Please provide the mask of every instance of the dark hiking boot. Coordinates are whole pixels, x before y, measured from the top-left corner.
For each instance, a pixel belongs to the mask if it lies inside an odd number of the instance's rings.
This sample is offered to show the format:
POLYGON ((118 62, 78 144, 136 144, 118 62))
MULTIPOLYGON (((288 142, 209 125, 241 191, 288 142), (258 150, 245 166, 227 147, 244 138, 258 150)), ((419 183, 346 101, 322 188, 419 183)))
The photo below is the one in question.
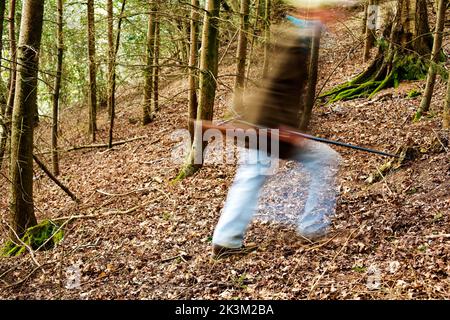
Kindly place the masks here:
POLYGON ((214 244, 212 250, 212 255, 211 255, 213 259, 219 259, 228 257, 234 255, 244 255, 256 250, 258 245, 254 244, 248 244, 248 245, 237 248, 229 248, 214 244))

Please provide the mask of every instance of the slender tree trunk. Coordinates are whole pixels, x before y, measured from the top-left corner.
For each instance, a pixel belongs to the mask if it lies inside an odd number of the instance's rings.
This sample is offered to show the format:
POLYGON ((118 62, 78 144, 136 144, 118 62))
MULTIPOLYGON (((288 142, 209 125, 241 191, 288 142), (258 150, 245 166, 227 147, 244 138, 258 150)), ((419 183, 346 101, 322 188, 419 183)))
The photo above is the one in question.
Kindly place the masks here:
POLYGON ((9 12, 9 16, 8 18, 9 22, 8 26, 10 47, 11 62, 10 63, 10 74, 8 84, 9 91, 8 96, 7 107, 6 111, 7 121, 11 117, 12 113, 12 109, 14 101, 15 90, 17 61, 17 55, 16 34, 15 30, 16 28, 15 24, 16 4, 16 0, 10 0, 9 12))
POLYGON ((189 22, 185 21, 189 18, 187 17, 183 20, 182 25, 182 30, 179 31, 181 31, 183 36, 182 36, 180 41, 180 46, 182 53, 182 65, 184 66, 188 65, 189 61, 189 57, 190 49, 189 43, 187 40, 190 36, 190 26, 189 22))
POLYGON ((271 17, 271 0, 266 0, 265 7, 265 19, 264 17, 265 22, 264 43, 264 58, 263 75, 266 76, 269 68, 269 63, 270 45, 270 41, 271 41, 270 37, 271 21, 270 23, 271 17))
POLYGON ((378 0, 369 0, 366 12, 366 19, 365 36, 364 51, 363 55, 364 59, 364 62, 368 61, 370 57, 370 50, 374 47, 375 41, 375 30, 377 15, 377 10, 374 6, 378 4, 378 0))
POLYGON ((239 33, 237 53, 236 62, 236 77, 234 87, 234 99, 233 103, 235 110, 239 110, 242 106, 244 83, 245 85, 245 75, 247 55, 248 32, 249 26, 249 0, 241 0, 240 17, 240 28, 239 33))
MULTIPOLYGON (((3 71, 2 68, 2 63, 3 37, 3 28, 5 9, 6 5, 6 1, 0 1, 0 70, 3 71)), ((7 94, 5 85, 4 84, 2 77, 0 73, 0 116, 2 116, 5 114, 6 106, 6 98, 7 94)), ((1 163, 0 166, 1 168, 1 163)))
POLYGON ((54 86, 53 100, 52 113, 52 161, 53 173, 55 176, 59 175, 59 165, 58 142, 58 122, 59 102, 61 83, 63 56, 63 0, 57 0, 57 64, 57 68, 54 86))
POLYGON ((33 145, 34 117, 33 113, 37 103, 37 94, 39 55, 43 21, 44 0, 28 0, 23 3, 21 27, 19 42, 18 63, 18 80, 14 102, 13 119, 11 138, 11 157, 10 172, 11 188, 9 200, 11 220, 11 225, 17 236, 22 236, 27 228, 36 225, 37 221, 34 213, 33 198, 33 145))
POLYGON ((311 48, 310 61, 308 71, 308 83, 305 101, 305 105, 302 116, 300 124, 300 130, 307 130, 311 117, 312 111, 314 105, 316 92, 317 79, 318 75, 318 64, 320 44, 321 32, 322 25, 314 25, 312 44, 311 48))
MULTIPOLYGON (((217 84, 216 79, 218 71, 219 28, 219 18, 220 0, 207 0, 202 33, 202 46, 200 62, 199 97, 199 104, 197 112, 197 120, 212 120, 213 116, 213 110, 217 84)), ((205 146, 202 133, 195 130, 194 140, 190 154, 184 167, 177 178, 181 179, 192 174, 203 165, 203 150, 205 146)))
POLYGON ((364 35, 365 35, 366 31, 368 16, 368 0, 366 0, 364 3, 363 7, 364 13, 362 23, 361 33, 364 35))
POLYGON ((190 135, 192 144, 194 137, 194 124, 193 120, 197 119, 197 109, 198 105, 197 94, 197 78, 198 74, 197 67, 198 62, 197 55, 198 38, 199 26, 198 21, 200 17, 198 10, 199 4, 199 0, 192 0, 191 3, 192 6, 191 11, 190 41, 190 47, 189 70, 189 86, 188 109, 188 128, 190 135))
POLYGON ((10 150, 10 147, 7 142, 10 135, 11 127, 11 120, 13 108, 16 84, 17 52, 15 26, 16 0, 10 0, 9 4, 8 29, 9 33, 10 51, 10 60, 11 58, 10 67, 8 85, 8 97, 6 103, 6 109, 4 113, 4 122, 2 134, 0 138, 0 168, 1 168, 6 150, 6 149, 10 150))
POLYGON ((252 31, 250 43, 249 59, 246 74, 245 88, 246 87, 248 86, 248 81, 250 77, 250 73, 252 62, 253 53, 255 38, 256 40, 256 34, 258 26, 261 5, 261 0, 256 0, 255 17, 255 19, 252 31))
POLYGON ((113 48, 111 60, 112 60, 112 68, 110 76, 109 74, 110 84, 107 86, 110 88, 108 100, 108 105, 109 103, 111 109, 110 116, 109 136, 108 147, 111 149, 113 145, 113 133, 115 113, 115 101, 116 79, 116 61, 118 52, 120 45, 121 26, 123 19, 123 15, 125 8, 126 0, 122 0, 122 4, 118 23, 116 39, 115 48, 113 48))
POLYGON ((143 125, 150 123, 153 119, 154 116, 152 108, 153 90, 153 73, 154 51, 155 20, 156 9, 154 0, 148 0, 150 12, 148 19, 147 39, 146 50, 146 66, 144 70, 144 74, 145 80, 144 84, 143 107, 143 125))
POLYGON ((421 118, 422 114, 428 112, 434 88, 436 77, 436 66, 439 61, 439 58, 442 47, 443 33, 445 20, 446 2, 445 0, 439 0, 436 25, 434 35, 434 39, 431 57, 431 61, 428 72, 425 92, 421 101, 419 109, 415 116, 415 120, 419 120, 421 118))
POLYGON ((219 37, 219 16, 220 0, 207 0, 207 13, 205 13, 203 34, 202 35, 202 49, 201 54, 199 88, 200 88, 199 101, 199 105, 197 119, 202 120, 212 120, 214 103, 217 85, 216 79, 218 71, 218 59, 219 37))
POLYGON ((159 14, 160 10, 159 6, 161 1, 157 0, 157 4, 158 8, 155 17, 155 28, 154 51, 154 61, 153 66, 154 64, 153 73, 153 109, 156 113, 159 109, 159 78, 160 68, 159 64, 160 46, 160 21, 159 14))
POLYGON ((96 62, 95 32, 94 2, 94 0, 87 0, 87 12, 88 28, 87 32, 88 36, 88 46, 89 68, 89 103, 88 101, 89 109, 89 134, 91 134, 92 141, 95 142, 96 138, 97 124, 96 118, 97 108, 97 88, 96 73, 97 69, 96 62))
POLYGON ((108 63, 107 86, 107 108, 109 117, 111 117, 113 104, 114 102, 113 86, 114 60, 114 31, 113 20, 114 22, 113 15, 113 0, 107 0, 107 28, 108 50, 108 63))
POLYGON ((448 129, 450 129, 450 79, 448 79, 447 82, 447 93, 446 100, 444 103, 443 126, 443 128, 448 129))
MULTIPOLYGON (((7 134, 8 129, 7 128, 6 120, 4 117, 6 112, 7 94, 7 90, 4 84, 3 79, 0 74, 0 125, 1 129, 0 138, 0 170, 3 162, 3 156, 5 151, 7 134)), ((2 71, 2 61, 3 39, 3 29, 4 17, 6 2, 4 1, 0 1, 0 72, 2 71)))

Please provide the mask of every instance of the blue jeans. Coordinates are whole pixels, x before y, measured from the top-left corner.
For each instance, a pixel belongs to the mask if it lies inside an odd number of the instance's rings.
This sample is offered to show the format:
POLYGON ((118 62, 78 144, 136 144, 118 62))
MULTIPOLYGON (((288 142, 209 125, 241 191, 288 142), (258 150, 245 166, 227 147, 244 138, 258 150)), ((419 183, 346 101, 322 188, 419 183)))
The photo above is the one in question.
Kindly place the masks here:
MULTIPOLYGON (((308 187, 308 196, 303 213, 299 213, 297 228, 299 234, 309 239, 315 239, 326 234, 330 224, 330 219, 335 213, 336 196, 335 179, 340 158, 339 154, 327 145, 309 140, 292 159, 301 163, 303 167, 309 174, 311 178, 308 187)), ((243 163, 238 169, 233 184, 230 188, 222 214, 215 229, 212 242, 223 247, 234 248, 241 247, 246 230, 250 223, 256 208, 261 190, 267 178, 267 172, 270 167, 270 159, 265 152, 249 149, 250 157, 258 161, 243 163)))

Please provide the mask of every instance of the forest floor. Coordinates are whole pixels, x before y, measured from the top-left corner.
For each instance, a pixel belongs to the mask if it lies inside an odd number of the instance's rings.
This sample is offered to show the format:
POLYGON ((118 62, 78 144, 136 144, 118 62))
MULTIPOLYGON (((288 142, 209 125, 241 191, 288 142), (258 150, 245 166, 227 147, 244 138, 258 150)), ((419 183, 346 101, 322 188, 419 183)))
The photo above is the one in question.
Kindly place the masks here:
MULTIPOLYGON (((424 92, 424 80, 403 84, 398 88, 385 90, 371 101, 360 99, 316 108, 311 132, 319 136, 391 152, 406 144, 418 147, 421 151, 418 157, 370 186, 364 180, 387 160, 382 157, 335 147, 343 157, 338 178, 339 192, 337 211, 330 236, 316 243, 306 243, 299 238, 292 227, 258 221, 252 222, 245 240, 260 245, 256 251, 245 256, 214 260, 210 257, 211 236, 235 172, 235 164, 207 165, 193 176, 177 183, 171 183, 181 167, 170 159, 176 142, 170 134, 186 125, 186 94, 173 95, 186 89, 185 80, 173 82, 162 90, 162 107, 153 123, 143 128, 139 121, 141 96, 138 90, 119 90, 115 140, 142 138, 107 150, 103 148, 78 150, 62 153, 60 178, 82 201, 77 205, 36 167, 34 198, 38 220, 80 216, 64 226, 65 238, 54 250, 0 259, 0 299, 11 299, 318 299, 450 299, 450 170, 448 133, 441 130, 440 116, 445 94, 445 83, 438 79, 430 113, 416 124, 411 121, 421 97, 407 98, 412 89, 424 92), (80 284, 70 287, 68 282, 78 267, 80 271, 80 284)), ((352 50, 357 42, 350 31, 353 21, 347 23, 330 26, 324 37, 320 61, 319 89, 330 74, 326 87, 330 88, 363 70, 361 47, 352 50)), ((86 114, 73 107, 62 114, 63 148, 89 143, 85 133, 86 114)), ((223 117, 231 100, 232 77, 222 76, 220 80, 215 118, 223 117)), ((1 244, 7 240, 7 169, 0 176, 1 244)), ((44 118, 36 134, 38 153, 47 150, 50 139, 48 120, 44 118)), ((107 116, 103 111, 99 118, 99 141, 107 141, 107 116)), ((232 58, 224 60, 220 73, 225 75, 233 73, 232 58)), ((49 154, 42 154, 41 159, 50 164, 49 154)))

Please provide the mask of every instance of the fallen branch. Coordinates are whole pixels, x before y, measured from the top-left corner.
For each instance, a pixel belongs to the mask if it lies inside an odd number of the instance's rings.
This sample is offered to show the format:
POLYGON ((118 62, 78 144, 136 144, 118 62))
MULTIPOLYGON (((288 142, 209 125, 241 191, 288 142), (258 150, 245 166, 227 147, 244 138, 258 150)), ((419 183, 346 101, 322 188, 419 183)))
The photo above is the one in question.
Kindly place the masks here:
MULTIPOLYGON (((90 144, 92 145, 75 146, 65 150, 67 152, 79 150, 83 149, 100 148, 108 148, 108 144, 90 144)), ((138 140, 142 140, 143 139, 148 138, 148 136, 139 136, 141 137, 137 137, 126 140, 118 141, 112 143, 112 146, 116 146, 121 145, 138 140)))
POLYGON ((14 283, 8 285, 4 287, 4 289, 8 289, 19 285, 23 283, 29 279, 37 270, 41 269, 45 266, 50 264, 54 262, 48 262, 38 266, 37 266, 26 276, 22 279, 14 283))
POLYGON ((33 154, 33 158, 34 160, 41 169, 46 173, 48 177, 58 185, 68 196, 72 198, 72 200, 78 203, 81 201, 61 182, 55 177, 45 165, 41 162, 37 156, 33 154))
POLYGON ((424 238, 428 239, 444 238, 450 238, 450 234, 437 234, 435 235, 429 235, 424 238))
MULTIPOLYGON (((80 150, 85 149, 106 148, 108 148, 108 144, 90 144, 92 145, 87 145, 75 146, 62 150, 58 150, 61 152, 68 152, 80 150)), ((148 138, 148 136, 142 136, 138 137, 135 137, 130 139, 118 141, 112 143, 112 146, 116 146, 121 145, 138 140, 140 140, 148 138)), ((44 151, 36 154, 40 155, 43 155, 51 153, 53 151, 44 151)))
POLYGON ((155 198, 142 203, 142 204, 136 206, 129 209, 123 211, 119 210, 107 211, 109 212, 94 214, 86 215, 68 216, 52 219, 54 221, 65 220, 86 219, 91 219, 108 216, 112 215, 116 215, 121 214, 119 215, 129 214, 153 202, 160 200, 163 196, 162 196, 155 198))
POLYGON ((104 191, 99 189, 100 190, 95 190, 99 193, 107 196, 116 197, 120 197, 129 195, 135 193, 150 190, 147 188, 141 188, 143 189, 138 189, 130 191, 123 193, 115 194, 104 191))

